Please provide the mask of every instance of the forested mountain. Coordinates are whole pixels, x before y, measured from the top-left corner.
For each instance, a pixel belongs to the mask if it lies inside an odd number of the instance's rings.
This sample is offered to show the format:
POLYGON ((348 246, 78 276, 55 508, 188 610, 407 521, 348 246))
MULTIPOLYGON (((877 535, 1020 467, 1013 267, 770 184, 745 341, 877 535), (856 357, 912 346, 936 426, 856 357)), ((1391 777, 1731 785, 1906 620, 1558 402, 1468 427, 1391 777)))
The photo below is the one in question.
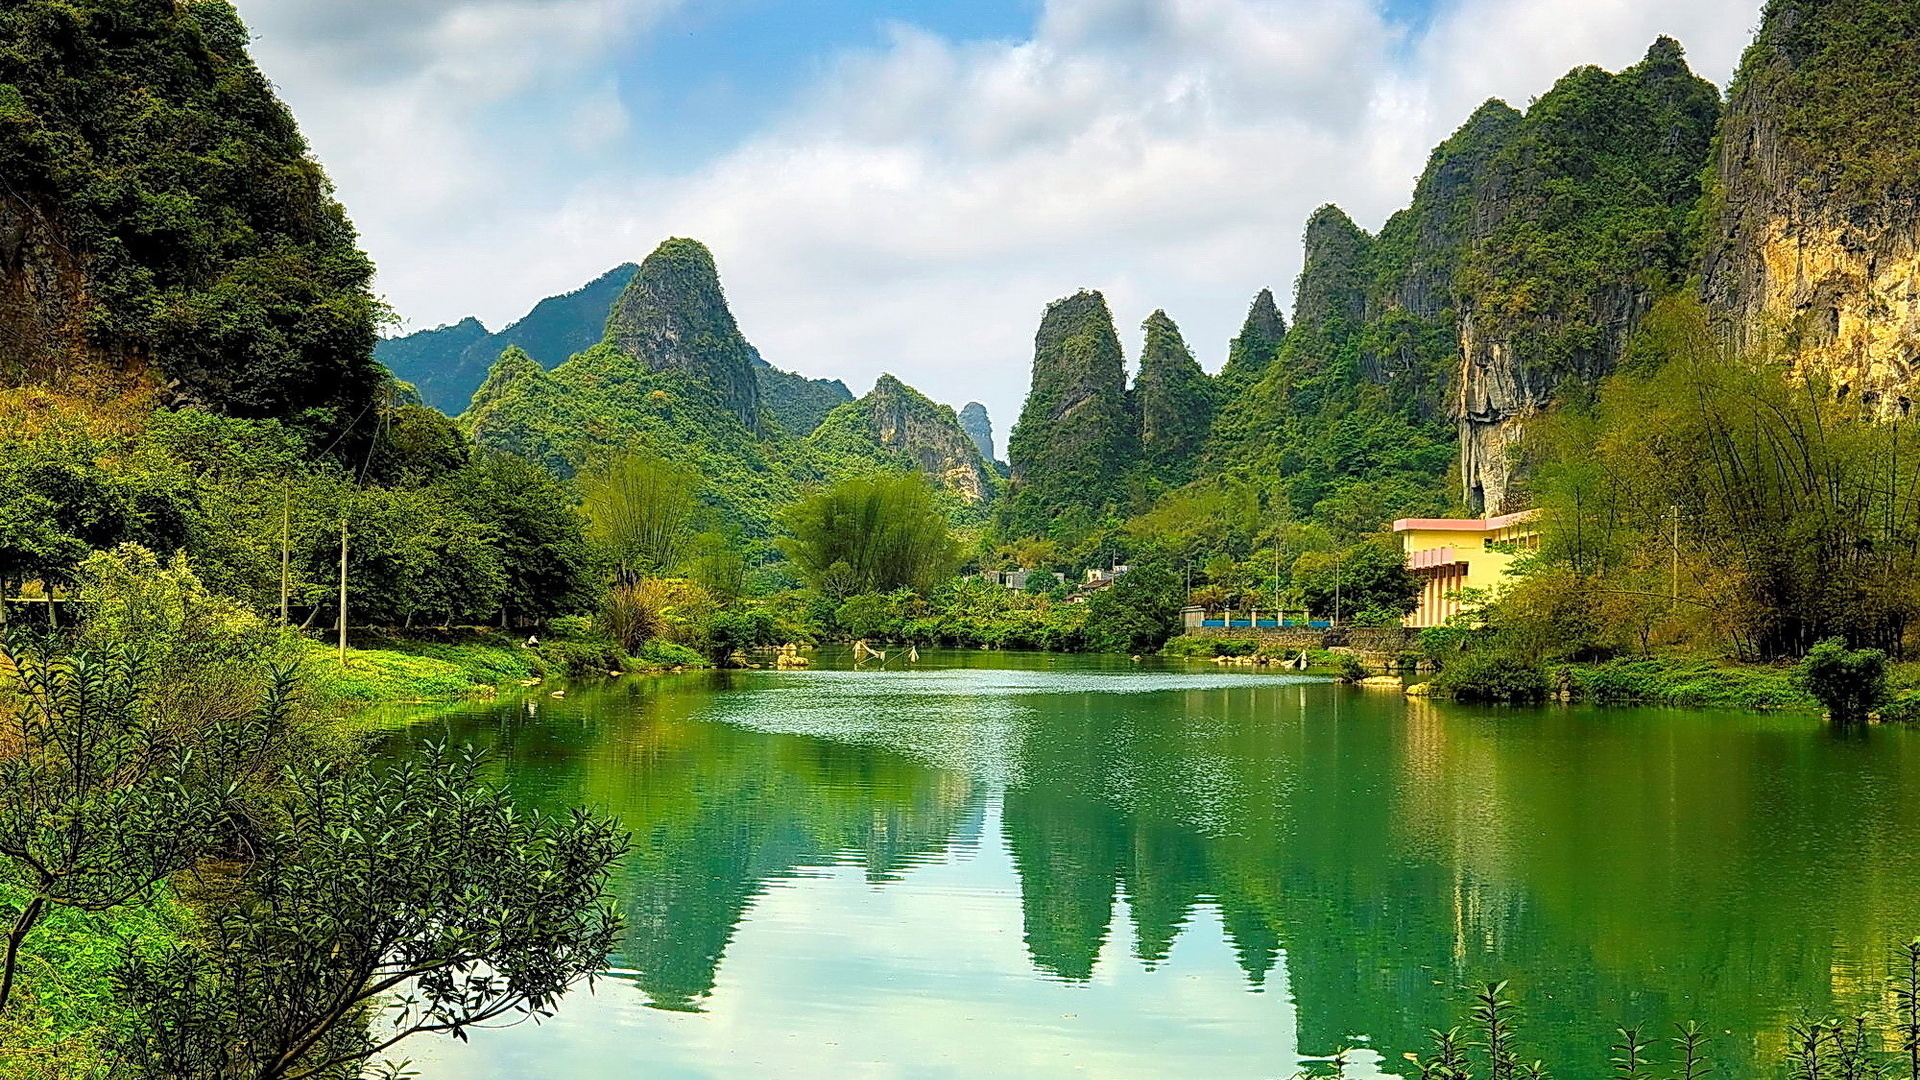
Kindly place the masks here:
POLYGON ((996 477, 950 406, 935 403, 890 375, 882 375, 867 396, 833 410, 807 440, 827 459, 849 462, 867 460, 885 468, 920 470, 970 506, 983 507, 995 493, 996 477))
POLYGON ((1139 432, 1128 398, 1122 348, 1106 299, 1098 292, 1084 291, 1049 304, 1036 337, 1032 387, 1019 421, 1007 444, 1013 484, 1004 519, 1011 533, 1045 532, 1050 523, 1086 529, 1119 503, 1126 473, 1138 459, 1139 432), (1058 515, 1067 510, 1077 511, 1069 522, 1058 515))
POLYGON ((741 333, 727 302, 711 252, 695 240, 670 239, 648 256, 611 310, 605 340, 547 371, 523 350, 511 348, 493 365, 461 420, 479 447, 525 455, 567 476, 621 453, 641 449, 695 467, 705 483, 702 496, 727 525, 762 540, 773 532, 773 514, 812 484, 862 472, 919 469, 957 496, 957 504, 978 507, 994 495, 993 479, 948 407, 936 405, 888 375, 859 403, 836 381, 810 380, 771 368, 741 333))
MULTIPOLYGON (((1696 208, 1719 113, 1717 89, 1690 73, 1678 43, 1661 37, 1639 63, 1617 74, 1586 66, 1568 74, 1523 112, 1490 100, 1432 153, 1408 206, 1371 236, 1334 205, 1320 208, 1307 223, 1291 328, 1268 290, 1258 294, 1209 396, 1198 394, 1200 372, 1175 359, 1185 351, 1165 314, 1155 314, 1132 392, 1132 434, 1018 444, 1009 509, 1032 499, 1097 515, 1113 507, 1128 474, 1138 490, 1222 476, 1259 481, 1266 514, 1356 525, 1457 509, 1494 513, 1520 505, 1526 490, 1513 476, 1527 420, 1614 371, 1636 327, 1658 297, 1679 288, 1697 264, 1696 208), (1057 474, 1076 478, 1065 486, 1048 486, 1057 474)), ((1038 349, 1028 413, 1054 423, 1071 411, 1057 349, 1038 349)), ((1046 531, 1041 518, 1008 516, 1010 531, 1046 531)), ((1127 425, 1104 412, 1103 430, 1127 425)))
POLYGON ((0 10, 0 224, 0 384, 46 384, 73 391, 104 381, 154 384, 164 400, 251 418, 283 418, 329 438, 362 414, 386 378, 371 356, 380 307, 368 288, 374 270, 293 120, 247 54, 247 33, 229 3, 123 3, 116 0, 23 0, 0 10))
POLYGON ((519 348, 538 364, 549 369, 602 340, 610 307, 629 284, 639 267, 629 262, 611 270, 573 292, 541 300, 526 316, 494 334, 471 316, 455 324, 380 341, 374 355, 397 376, 418 388, 425 403, 453 416, 463 412, 492 365, 509 346, 519 348))

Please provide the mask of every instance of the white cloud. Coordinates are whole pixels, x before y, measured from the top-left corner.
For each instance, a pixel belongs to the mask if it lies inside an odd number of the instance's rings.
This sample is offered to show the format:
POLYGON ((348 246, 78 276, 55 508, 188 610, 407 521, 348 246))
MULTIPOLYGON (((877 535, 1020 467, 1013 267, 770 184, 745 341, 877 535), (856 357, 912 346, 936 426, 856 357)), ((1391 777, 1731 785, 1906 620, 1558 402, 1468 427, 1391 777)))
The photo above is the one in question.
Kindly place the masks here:
POLYGON ((1132 347, 1143 316, 1165 306, 1208 366, 1218 365, 1254 291, 1266 284, 1285 294, 1298 267, 1300 227, 1315 205, 1334 200, 1371 228, 1404 203, 1427 152, 1488 95, 1522 106, 1576 64, 1630 65, 1661 32, 1685 42, 1697 71, 1724 84, 1757 16, 1757 0, 1452 0, 1414 40, 1367 0, 1048 0, 1029 41, 958 43, 901 24, 882 48, 842 56, 771 125, 693 172, 635 168, 605 150, 627 138, 608 65, 666 0, 551 0, 547 3, 345 4, 323 15, 295 15, 296 0, 245 0, 262 40, 262 65, 283 84, 366 236, 391 301, 421 327, 475 312, 495 325, 672 235, 698 236, 714 247, 743 328, 773 363, 864 387, 888 370, 946 402, 985 401, 1003 439, 1023 398, 1033 331, 1045 302, 1082 286, 1105 289, 1132 347), (550 106, 545 123, 486 130, 500 107, 550 106), (354 28, 388 9, 396 41, 366 43, 354 28))

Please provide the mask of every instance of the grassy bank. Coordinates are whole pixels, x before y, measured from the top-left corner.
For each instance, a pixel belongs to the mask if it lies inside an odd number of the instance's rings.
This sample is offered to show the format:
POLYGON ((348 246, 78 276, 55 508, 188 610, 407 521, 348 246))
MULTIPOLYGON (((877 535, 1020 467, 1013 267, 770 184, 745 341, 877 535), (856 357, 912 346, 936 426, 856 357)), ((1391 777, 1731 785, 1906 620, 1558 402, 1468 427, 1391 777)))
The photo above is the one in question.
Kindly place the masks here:
POLYGON ((364 635, 346 650, 344 667, 337 649, 317 642, 309 642, 309 682, 317 702, 328 710, 349 712, 380 704, 452 702, 490 697, 502 687, 549 679, 603 678, 627 673, 647 673, 704 665, 704 659, 689 649, 663 641, 652 641, 630 656, 605 642, 559 639, 528 647, 522 638, 477 628, 447 640, 422 640, 386 635, 364 635))
POLYGON ((1594 664, 1561 665, 1551 673, 1556 688, 1567 690, 1573 700, 1609 705, 1651 705, 1767 711, 1787 709, 1817 710, 1821 706, 1795 682, 1793 668, 1783 666, 1722 664, 1681 658, 1635 657, 1594 664))

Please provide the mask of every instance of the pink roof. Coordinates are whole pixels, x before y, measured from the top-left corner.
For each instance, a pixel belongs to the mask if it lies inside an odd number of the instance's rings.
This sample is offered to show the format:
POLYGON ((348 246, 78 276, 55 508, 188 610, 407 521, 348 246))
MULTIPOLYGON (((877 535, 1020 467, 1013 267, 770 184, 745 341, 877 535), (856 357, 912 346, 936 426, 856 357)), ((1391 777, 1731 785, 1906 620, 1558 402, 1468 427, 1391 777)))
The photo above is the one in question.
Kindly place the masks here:
POLYGON ((1495 532, 1528 520, 1535 516, 1536 511, 1528 510, 1502 516, 1483 519, 1426 519, 1416 518, 1398 519, 1392 525, 1395 532, 1428 531, 1495 532))

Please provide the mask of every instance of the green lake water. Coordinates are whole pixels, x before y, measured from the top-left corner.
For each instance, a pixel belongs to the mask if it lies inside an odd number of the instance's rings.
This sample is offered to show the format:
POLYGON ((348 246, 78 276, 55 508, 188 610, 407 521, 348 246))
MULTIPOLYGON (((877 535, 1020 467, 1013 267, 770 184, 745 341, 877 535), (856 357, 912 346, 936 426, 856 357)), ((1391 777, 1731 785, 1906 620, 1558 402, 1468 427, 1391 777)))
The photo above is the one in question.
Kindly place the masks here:
POLYGON ((1465 983, 1507 978, 1526 1011, 1523 1048, 1569 1080, 1602 1077, 1613 1024, 1698 1019, 1715 1032, 1716 1078, 1770 1075, 1788 1021, 1872 1004, 1881 990, 1889 946, 1920 931, 1920 734, 1892 728, 1839 736, 1810 716, 1577 708, 1477 710, 1286 676, 1120 659, 940 653, 909 670, 709 673, 632 680, 463 708, 403 728, 395 748, 449 737, 495 750, 494 774, 533 804, 598 806, 623 822, 635 842, 614 883, 627 927, 609 977, 543 1024, 406 1047, 427 1080, 950 1080, 1072 1077, 1273 1080, 1344 1047, 1355 1048, 1353 1075, 1405 1074, 1428 1029, 1460 1020, 1465 983))

